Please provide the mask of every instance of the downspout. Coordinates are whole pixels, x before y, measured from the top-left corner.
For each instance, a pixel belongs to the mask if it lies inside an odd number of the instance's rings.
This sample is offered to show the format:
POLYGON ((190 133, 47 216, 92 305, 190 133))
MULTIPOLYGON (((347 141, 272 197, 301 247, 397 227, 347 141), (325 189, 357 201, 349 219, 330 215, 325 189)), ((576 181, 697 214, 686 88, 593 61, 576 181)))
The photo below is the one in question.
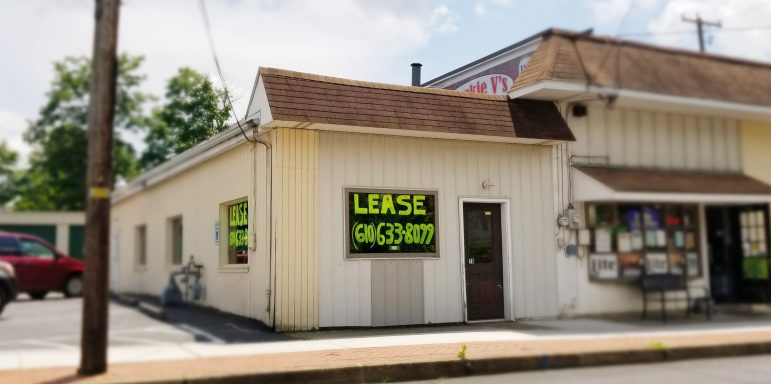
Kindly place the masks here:
MULTIPOLYGON (((264 292, 267 296, 267 304, 264 310, 272 315, 271 325, 275 328, 275 313, 272 309, 273 292, 275 280, 275 272, 272 264, 274 252, 275 238, 273 231, 273 219, 272 210, 273 206, 272 191, 273 178, 272 165, 272 148, 270 142, 266 141, 260 137, 266 133, 257 134, 257 129, 259 125, 259 116, 247 122, 252 125, 253 131, 252 144, 255 149, 256 144, 260 144, 264 146, 266 151, 266 168, 268 183, 266 190, 268 195, 267 197, 269 234, 268 238, 269 242, 268 247, 268 289, 264 292)), ((255 174, 253 186, 253 191, 255 198, 257 195, 257 183, 255 174)), ((255 206, 254 216, 256 224, 257 210, 255 206)), ((256 150, 254 150, 255 156, 252 162, 256 163, 256 150)))

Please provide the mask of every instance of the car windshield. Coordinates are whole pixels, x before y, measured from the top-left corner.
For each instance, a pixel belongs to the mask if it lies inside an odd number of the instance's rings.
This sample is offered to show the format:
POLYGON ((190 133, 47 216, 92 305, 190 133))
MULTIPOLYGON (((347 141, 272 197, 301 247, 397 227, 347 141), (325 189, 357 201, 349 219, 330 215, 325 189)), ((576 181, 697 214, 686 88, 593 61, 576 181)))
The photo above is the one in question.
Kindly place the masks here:
POLYGON ((15 238, 6 236, 0 236, 0 255, 18 255, 22 253, 19 247, 19 244, 15 238))

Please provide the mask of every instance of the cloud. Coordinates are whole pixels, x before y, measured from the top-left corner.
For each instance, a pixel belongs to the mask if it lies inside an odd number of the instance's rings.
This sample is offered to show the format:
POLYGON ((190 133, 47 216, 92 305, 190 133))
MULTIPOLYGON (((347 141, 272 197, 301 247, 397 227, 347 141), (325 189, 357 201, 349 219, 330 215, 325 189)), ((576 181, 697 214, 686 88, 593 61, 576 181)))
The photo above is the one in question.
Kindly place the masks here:
POLYGON ((9 110, 0 109, 0 138, 0 142, 5 141, 10 149, 19 153, 19 162, 17 166, 22 167, 26 167, 28 158, 31 148, 27 143, 23 141, 22 136, 28 125, 28 121, 24 116, 9 110))
POLYGON ((628 11, 632 14, 638 12, 652 9, 659 4, 662 0, 583 0, 583 5, 590 10, 596 22, 601 25, 620 23, 628 11))
MULTIPOLYGON (((216 47, 228 87, 233 93, 236 112, 243 114, 259 66, 270 66, 350 78, 407 84, 410 78, 409 64, 417 52, 429 45, 433 37, 458 31, 460 16, 440 0, 395 0, 386 2, 362 0, 255 0, 207 1, 207 4, 216 47)), ((0 92, 0 109, 32 119, 44 101, 53 73, 52 62, 68 55, 89 55, 91 50, 93 27, 93 2, 85 0, 29 1, 0 0, 0 37, 0 52, 7 52, 0 64, 0 81, 5 92, 0 92)), ((189 66, 208 75, 216 74, 197 1, 178 1, 124 0, 122 4, 119 37, 119 51, 146 56, 142 69, 148 76, 143 90, 163 96, 166 81, 182 66, 189 66)), ((0 137, 10 140, 18 134, 2 128, 0 137)), ((141 137, 131 141, 139 144, 141 137)))
POLYGON ((449 33, 458 30, 457 23, 460 18, 458 15, 450 11, 446 6, 442 5, 435 8, 431 17, 431 24, 439 33, 449 33))
POLYGON ((483 2, 479 1, 477 1, 474 8, 475 14, 479 17, 483 16, 487 13, 486 8, 483 2))
POLYGON ((764 0, 671 0, 660 15, 649 23, 648 30, 655 34, 654 39, 657 43, 694 49, 698 49, 698 42, 695 27, 692 23, 685 23, 681 20, 682 16, 695 17, 697 13, 705 20, 722 22, 722 28, 716 28, 706 27, 707 51, 719 52, 723 54, 767 61, 771 61, 771 30, 767 29, 769 20, 771 20, 771 2, 764 0), (765 29, 745 29, 757 26, 767 27, 765 29), (674 30, 676 32, 682 31, 686 32, 671 34, 674 30), (694 33, 687 33, 691 29, 694 33))

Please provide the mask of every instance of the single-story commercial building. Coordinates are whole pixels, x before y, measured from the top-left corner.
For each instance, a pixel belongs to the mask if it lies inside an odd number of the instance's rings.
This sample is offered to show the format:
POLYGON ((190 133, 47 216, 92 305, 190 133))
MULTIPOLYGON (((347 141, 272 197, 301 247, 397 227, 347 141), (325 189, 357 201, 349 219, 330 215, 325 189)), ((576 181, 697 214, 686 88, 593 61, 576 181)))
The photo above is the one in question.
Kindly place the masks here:
POLYGON ((642 307, 637 281, 642 274, 684 275, 692 285, 710 288, 722 302, 761 301, 768 290, 769 208, 771 189, 758 162, 771 163, 771 157, 757 146, 745 145, 744 125, 751 123, 753 139, 771 137, 771 65, 550 29, 417 87, 372 83, 261 67, 245 118, 226 131, 155 168, 113 194, 112 228, 113 288, 118 291, 161 294, 171 274, 192 258, 204 266, 202 304, 260 320, 280 331, 359 326, 363 327, 567 316, 635 311, 642 307), (720 92, 702 79, 730 73, 730 80, 716 78, 720 92))

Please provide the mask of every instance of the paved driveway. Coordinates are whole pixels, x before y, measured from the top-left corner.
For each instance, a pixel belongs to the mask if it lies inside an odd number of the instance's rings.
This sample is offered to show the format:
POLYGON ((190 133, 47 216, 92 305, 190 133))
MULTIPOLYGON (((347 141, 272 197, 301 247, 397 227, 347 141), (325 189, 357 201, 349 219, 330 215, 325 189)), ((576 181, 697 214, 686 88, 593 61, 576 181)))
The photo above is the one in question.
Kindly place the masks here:
MULTIPOLYGON (((111 303, 109 309, 109 357, 112 362, 193 358, 201 356, 200 350, 207 351, 213 347, 218 351, 229 352, 231 345, 280 340, 288 340, 288 336, 274 333, 253 320, 208 309, 182 307, 169 309, 167 323, 143 314, 135 307, 111 303)), ((10 369, 49 366, 77 365, 79 357, 82 299, 70 299, 50 293, 45 300, 30 300, 24 294, 17 301, 10 303, 0 317, 0 369, 10 369)))
MULTIPOLYGON (((79 347, 81 321, 82 299, 70 299, 50 294, 46 300, 30 300, 23 296, 18 301, 10 303, 0 318, 0 351, 7 351, 25 349, 73 349, 79 347)), ((146 316, 133 308, 110 304, 110 323, 109 340, 110 346, 135 345, 157 345, 195 341, 196 336, 173 325, 164 323, 146 316)))

